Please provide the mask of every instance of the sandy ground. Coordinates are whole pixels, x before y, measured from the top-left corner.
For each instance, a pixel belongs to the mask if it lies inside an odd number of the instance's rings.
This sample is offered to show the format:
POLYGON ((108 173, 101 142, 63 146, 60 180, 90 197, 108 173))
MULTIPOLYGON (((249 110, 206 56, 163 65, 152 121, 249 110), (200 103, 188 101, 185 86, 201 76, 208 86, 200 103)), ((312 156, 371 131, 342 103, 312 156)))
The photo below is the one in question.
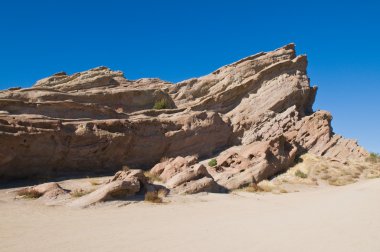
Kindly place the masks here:
POLYGON ((380 251, 380 179, 374 179, 342 187, 328 187, 294 193, 276 195, 269 193, 263 194, 243 193, 224 195, 212 194, 196 195, 174 198, 171 203, 158 205, 143 202, 121 207, 113 205, 82 209, 72 209, 65 207, 49 207, 38 204, 33 200, 10 200, 6 190, 0 190, 0 251, 346 251, 380 251))

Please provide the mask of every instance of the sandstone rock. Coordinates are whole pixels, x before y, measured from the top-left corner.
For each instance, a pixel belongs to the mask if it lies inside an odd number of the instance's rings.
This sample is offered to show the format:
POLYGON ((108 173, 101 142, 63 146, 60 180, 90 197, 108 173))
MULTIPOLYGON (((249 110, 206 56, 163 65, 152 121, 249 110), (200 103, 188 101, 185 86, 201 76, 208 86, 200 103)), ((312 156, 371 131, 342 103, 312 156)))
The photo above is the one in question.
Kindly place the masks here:
MULTIPOLYGON (((121 72, 102 67, 70 75, 62 72, 39 81, 31 88, 0 91, 0 179, 27 178, 36 175, 93 172, 115 172, 125 165, 135 168, 150 169, 164 157, 171 159, 178 157, 197 156, 201 161, 233 146, 250 149, 254 146, 270 146, 271 140, 280 144, 278 138, 284 136, 292 147, 290 152, 281 147, 268 147, 266 156, 250 159, 240 150, 236 152, 237 157, 228 157, 242 163, 229 171, 233 175, 229 180, 217 177, 221 184, 233 188, 270 176, 287 168, 292 162, 292 156, 308 152, 341 160, 363 158, 369 154, 352 140, 347 140, 333 133, 330 122, 332 118, 325 112, 313 112, 312 107, 317 91, 317 87, 311 87, 307 72, 307 56, 296 56, 294 44, 290 44, 271 52, 262 52, 222 67, 208 75, 174 84, 157 79, 127 80, 121 72), (165 99, 166 109, 153 109, 155 102, 165 99), (243 169, 244 165, 248 165, 247 169, 238 174, 233 171, 243 169)), ((191 163, 166 169, 164 163, 153 169, 165 182, 195 163, 191 163)), ((179 158, 176 162, 185 162, 179 158)))
POLYGON ((217 166, 208 168, 210 173, 218 184, 229 190, 237 189, 260 182, 284 171, 292 165, 297 152, 297 147, 288 142, 284 136, 265 142, 255 142, 249 145, 231 148, 223 152, 216 158, 217 162, 217 166))
POLYGON ((188 167, 189 167, 197 162, 197 157, 193 156, 189 156, 185 157, 178 156, 178 157, 166 160, 155 165, 150 171, 153 174, 160 177, 160 179, 164 181, 165 182, 167 181, 177 174, 183 171, 188 169, 188 167))
POLYGON ((197 157, 192 156, 182 157, 179 156, 174 159, 169 159, 162 162, 156 165, 152 168, 150 172, 155 175, 160 177, 160 179, 164 182, 166 187, 174 193, 186 194, 202 192, 221 192, 222 188, 216 184, 204 165, 200 164, 195 164, 197 161, 197 157))
POLYGON ((70 203, 69 206, 78 207, 85 207, 109 200, 120 199, 125 199, 136 194, 140 192, 145 188, 146 191, 149 187, 146 177, 144 175, 142 170, 136 170, 129 169, 117 172, 111 180, 106 184, 102 186, 96 190, 70 203))
POLYGON ((67 194, 67 191, 62 188, 58 183, 54 182, 49 182, 51 183, 46 183, 38 185, 31 187, 23 188, 15 192, 19 195, 32 195, 33 193, 33 197, 42 197, 48 199, 55 199, 60 196, 63 195, 67 194))
POLYGON ((130 179, 113 181, 88 194, 77 199, 70 203, 69 202, 69 206, 76 207, 85 207, 93 205, 102 202, 113 199, 125 199, 126 197, 135 195, 140 189, 140 184, 137 178, 128 178, 130 179))
POLYGON ((172 190, 173 193, 184 194, 193 194, 203 192, 227 192, 222 188, 215 182, 213 178, 209 177, 202 177, 202 178, 181 184, 172 190))

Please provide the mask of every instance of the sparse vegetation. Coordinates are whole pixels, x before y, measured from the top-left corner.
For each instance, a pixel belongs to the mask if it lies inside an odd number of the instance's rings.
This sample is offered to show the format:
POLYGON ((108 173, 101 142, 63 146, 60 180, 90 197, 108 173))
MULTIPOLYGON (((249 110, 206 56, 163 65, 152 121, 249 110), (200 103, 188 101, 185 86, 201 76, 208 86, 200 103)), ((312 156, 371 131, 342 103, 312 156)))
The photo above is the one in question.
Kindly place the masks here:
POLYGON ((214 159, 211 159, 208 163, 209 166, 211 167, 215 167, 217 164, 217 160, 213 158, 214 159))
POLYGON ((162 180, 159 176, 148 171, 146 172, 144 172, 145 177, 149 180, 148 181, 152 183, 153 182, 161 182, 162 180))
POLYGON ((256 184, 251 184, 253 185, 248 185, 248 186, 235 190, 238 191, 248 192, 252 193, 260 191, 260 190, 256 184))
POLYGON ((369 157, 367 157, 366 161, 367 159, 367 161, 372 163, 376 163, 380 162, 380 154, 372 152, 373 153, 370 153, 369 157))
POLYGON ((307 174, 306 174, 303 172, 299 170, 298 169, 295 173, 295 176, 299 177, 303 179, 307 178, 307 174))
POLYGON ((81 197, 90 193, 94 191, 95 190, 86 190, 80 189, 76 189, 72 191, 71 190, 70 195, 73 197, 81 197))
POLYGON ((328 180, 329 185, 336 186, 342 186, 353 183, 356 181, 351 178, 332 178, 328 180))
POLYGON ((145 196, 144 200, 148 202, 155 203, 162 203, 163 201, 163 197, 162 192, 158 191, 150 191, 146 193, 145 196))
POLYGON ((24 188, 24 189, 19 190, 17 193, 18 196, 22 196, 23 198, 36 199, 42 196, 42 193, 39 192, 33 189, 28 188, 24 188))
POLYGON ((155 102, 154 107, 153 105, 153 109, 165 109, 169 108, 169 104, 167 100, 166 99, 162 99, 160 100, 155 102))
POLYGON ((257 184, 258 190, 258 191, 267 192, 272 192, 275 188, 274 184, 270 181, 266 180, 265 180, 261 181, 261 182, 257 184))

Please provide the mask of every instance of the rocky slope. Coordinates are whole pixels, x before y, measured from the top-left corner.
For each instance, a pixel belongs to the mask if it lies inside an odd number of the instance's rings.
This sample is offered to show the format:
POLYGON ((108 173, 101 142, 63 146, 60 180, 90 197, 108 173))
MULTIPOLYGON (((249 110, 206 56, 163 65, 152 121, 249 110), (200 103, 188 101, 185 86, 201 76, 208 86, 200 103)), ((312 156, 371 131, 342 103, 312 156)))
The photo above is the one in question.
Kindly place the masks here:
POLYGON ((61 174, 83 174, 89 172, 116 172, 123 166, 147 170, 153 168, 151 173, 159 177, 174 190, 185 192, 198 192, 205 188, 212 191, 230 190, 261 181, 287 170, 300 155, 307 153, 344 162, 351 159, 360 160, 369 154, 355 142, 334 134, 331 125, 332 116, 326 111, 314 112, 312 108, 318 87, 311 87, 307 72, 307 57, 303 55, 297 56, 293 43, 271 52, 259 53, 218 69, 209 75, 180 82, 175 84, 156 79, 127 80, 120 71, 112 71, 104 66, 71 75, 62 72, 41 80, 30 88, 22 89, 14 88, 0 92, 0 179, 25 178, 36 176, 57 176, 61 174), (217 164, 213 167, 207 165, 207 159, 215 157, 217 164), (153 109, 157 101, 162 103, 161 109, 153 109))

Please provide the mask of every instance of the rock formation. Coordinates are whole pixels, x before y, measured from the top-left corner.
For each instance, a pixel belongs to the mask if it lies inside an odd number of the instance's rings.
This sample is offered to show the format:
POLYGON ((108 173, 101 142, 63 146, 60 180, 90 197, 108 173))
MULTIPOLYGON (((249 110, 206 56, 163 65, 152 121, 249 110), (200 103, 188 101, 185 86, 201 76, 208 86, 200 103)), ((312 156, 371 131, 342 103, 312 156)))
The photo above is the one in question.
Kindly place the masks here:
MULTIPOLYGON (((37 82, 33 87, 24 89, 14 88, 0 92, 0 179, 27 178, 37 175, 81 174, 87 172, 115 172, 125 165, 135 169, 150 169, 166 183, 168 188, 180 193, 192 193, 202 191, 220 191, 234 189, 263 180, 287 170, 300 155, 307 153, 338 160, 361 159, 369 154, 355 142, 334 134, 331 125, 332 116, 326 111, 314 112, 312 108, 318 87, 311 87, 307 72, 307 58, 303 55, 297 56, 293 43, 271 52, 259 53, 218 69, 208 75, 174 84, 157 79, 126 80, 121 72, 102 67, 71 75, 61 72, 37 82), (207 165, 207 158, 215 157, 217 164, 214 168, 207 165)), ((128 186, 135 185, 135 190, 140 190, 135 182, 128 181, 128 186)), ((98 192, 100 198, 107 194, 98 192)))

